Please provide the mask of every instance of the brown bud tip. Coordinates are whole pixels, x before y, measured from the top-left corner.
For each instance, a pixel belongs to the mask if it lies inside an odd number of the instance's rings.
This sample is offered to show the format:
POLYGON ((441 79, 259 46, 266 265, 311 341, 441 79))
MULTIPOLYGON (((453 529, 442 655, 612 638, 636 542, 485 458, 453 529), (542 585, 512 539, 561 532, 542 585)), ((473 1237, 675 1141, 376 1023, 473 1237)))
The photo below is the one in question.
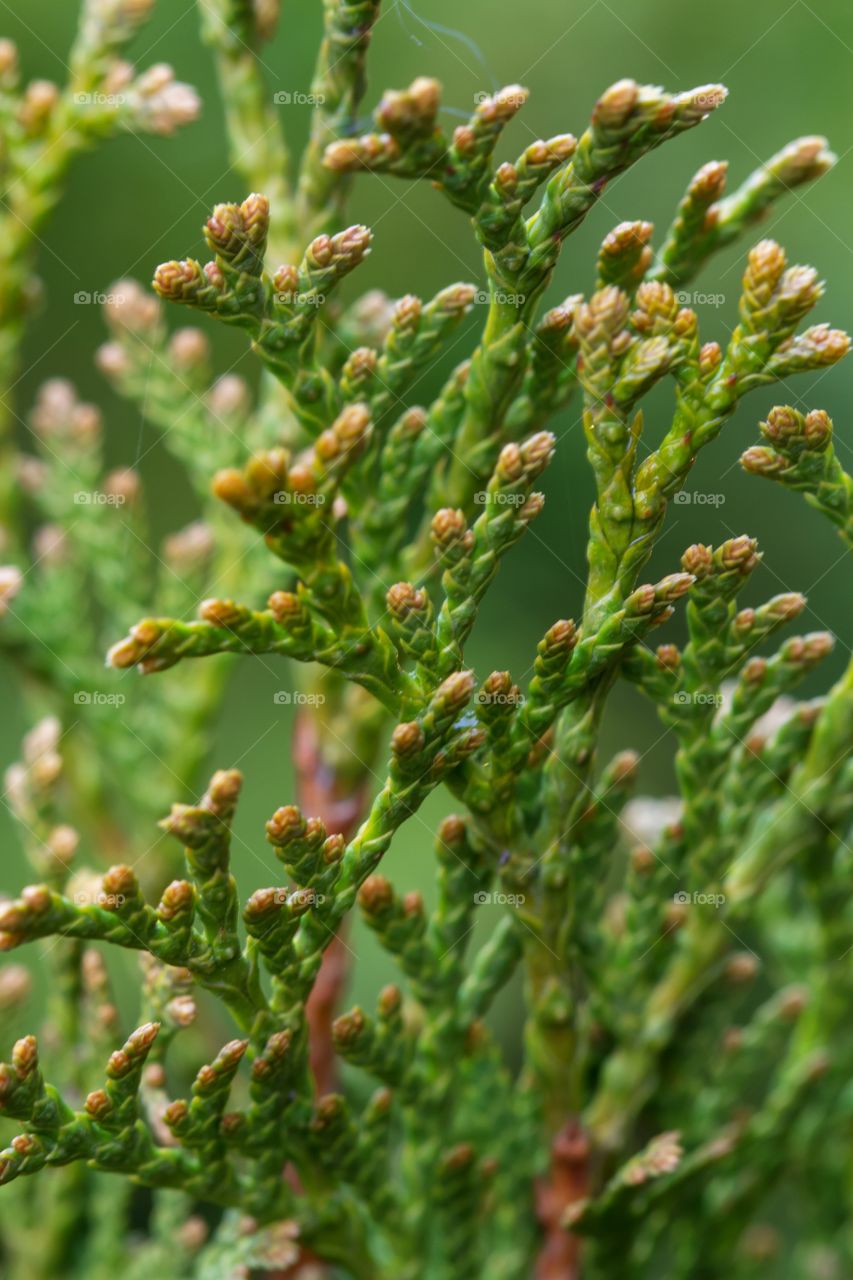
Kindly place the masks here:
POLYGON ((793 592, 778 595, 772 598, 766 606, 767 611, 774 617, 783 620, 792 620, 799 616, 805 608, 807 603, 806 597, 802 593, 793 592))
POLYGON ((275 620, 283 625, 295 622, 304 616, 305 610, 301 601, 296 593, 285 591, 276 591, 268 598, 268 606, 275 620))
POLYGON ((391 1107, 393 1102, 393 1092, 388 1088, 383 1086, 377 1089, 373 1094, 368 1105, 370 1111, 375 1115, 382 1115, 387 1114, 391 1107))
POLYGON ((403 758, 417 754, 422 748, 424 744, 424 737, 422 729, 416 721, 402 723, 396 726, 391 736, 391 749, 396 758, 403 758))
POLYGON ((653 852, 649 847, 642 845, 637 845, 632 848, 630 852, 631 867, 636 874, 644 876, 650 873, 654 868, 657 860, 653 852))
POLYGON ((431 525, 431 531, 432 537, 438 547, 443 550, 458 545, 464 546, 468 535, 467 525, 464 514, 460 509, 443 508, 438 511, 433 518, 431 525))
POLYGON ((685 550, 681 560, 682 568, 698 580, 702 579, 713 571, 713 553, 711 547, 701 544, 694 544, 685 550))
POLYGON ((464 843, 466 836, 466 823, 464 818, 458 815, 448 815, 439 825, 437 835, 439 842, 450 849, 464 843))
POLYGON ((570 159, 574 154, 577 148, 577 138, 568 132, 550 137, 544 144, 547 150, 555 160, 561 164, 570 159))
POLYGON ((307 831, 307 824, 299 808, 294 805, 288 805, 278 808, 266 825, 266 832, 268 841, 278 847, 284 847, 293 842, 304 838, 307 831))
POLYGON ((182 371, 192 370, 204 364, 210 353, 210 345, 206 336, 202 330, 192 327, 187 327, 178 330, 174 333, 168 344, 168 354, 173 363, 182 371))
POLYGON ((176 1128, 182 1125, 189 1115, 189 1107, 186 1101, 182 1099, 178 1099, 171 1102, 165 1109, 163 1113, 163 1120, 170 1129, 176 1128))
POLYGON ((346 849, 346 840, 343 834, 337 833, 328 837, 323 844, 322 853, 323 862, 327 865, 331 865, 341 860, 346 849))
POLYGON ((833 432, 833 424, 828 414, 822 410, 812 410, 806 417, 804 423, 804 433, 809 449, 820 449, 830 440, 833 432))
POLYGON ((37 915, 44 914, 50 909, 52 900, 50 892, 44 885, 26 886, 21 893, 21 898, 25 905, 28 912, 37 915))
POLYGON ((426 610, 429 599, 425 589, 417 589, 411 584, 407 582, 400 582, 393 585, 387 593, 386 599, 390 612, 396 619, 403 621, 412 613, 421 613, 426 610))
POLYGON ((389 984, 382 988, 378 1000, 378 1011, 380 1016, 385 1019, 392 1018, 401 1010, 403 1001, 400 988, 393 984, 389 984))
POLYGON ((6 87, 11 87, 18 72, 18 50, 16 44, 10 39, 3 37, 0 41, 0 76, 6 83, 6 87))
POLYGON ((719 559, 726 570, 739 569, 744 572, 748 572, 755 568, 758 562, 756 540, 746 535, 740 535, 723 543, 719 550, 719 559))
POLYGON ((143 1084, 148 1088, 158 1090, 165 1088, 167 1080, 166 1072, 162 1063, 148 1063, 144 1069, 142 1077, 143 1084))
POLYGON ((13 1047, 12 1056, 12 1065, 18 1077, 22 1079, 32 1073, 38 1066, 38 1047, 36 1037, 30 1033, 16 1041, 13 1047))
POLYGON ((636 751, 627 750, 618 754, 611 763, 610 770, 615 785, 623 785, 629 783, 635 779, 639 770, 640 756, 636 751))
POLYGON ((780 994, 779 1010, 782 1017, 788 1020, 793 1021, 797 1019, 806 1007, 809 1001, 809 993, 807 988, 801 985, 793 985, 783 990, 780 994))
POLYGON ((406 436, 415 437, 421 434, 425 427, 429 416, 422 407, 414 406, 405 412, 401 418, 398 429, 406 436))
POLYGON ((365 1029, 366 1021, 362 1010, 357 1005, 351 1011, 340 1016, 333 1022, 332 1029, 335 1045, 345 1048, 353 1044, 360 1039, 365 1029))
POLYGON ((828 632, 810 632, 804 639, 804 647, 803 660, 811 665, 820 661, 832 652, 835 642, 834 637, 828 632))
POLYGON ((655 589, 655 595, 656 603, 667 603, 677 600, 687 593, 696 579, 690 572, 681 573, 668 575, 657 583, 655 589))
POLYGON ((707 84, 699 87, 680 97, 680 101, 686 117, 700 120, 723 104, 727 97, 728 92, 725 87, 719 84, 707 84))
POLYGON ((461 1143, 445 1154, 440 1163, 441 1170, 446 1174, 463 1171, 471 1167, 475 1159, 475 1153, 473 1147, 468 1143, 461 1143))
POLYGON ((676 645, 670 643, 668 644, 663 644, 657 647, 655 656, 660 667, 666 670, 677 670, 681 659, 680 651, 676 645))
POLYGON ((108 910, 113 910, 122 905, 125 900, 138 895, 139 891, 138 881, 132 869, 128 865, 120 864, 109 869, 103 877, 101 894, 99 895, 98 904, 108 910))
POLYGON ((229 815, 233 810, 239 797, 242 788, 243 778, 242 773, 236 769, 217 770, 212 777, 201 803, 202 807, 220 816, 229 815))
POLYGON ((702 377, 710 377, 719 367, 722 361, 722 350, 719 343, 713 342, 704 343, 700 351, 699 366, 702 377))
POLYGON ((197 1075, 196 1084, 201 1083, 202 1073, 209 1072, 209 1076, 204 1076, 204 1084, 208 1086, 214 1084, 219 1075, 217 1068, 229 1071, 234 1070, 244 1055, 249 1044, 248 1040, 234 1039, 224 1045, 217 1055, 215 1065, 202 1067, 197 1075))
POLYGON ((470 699, 473 693, 476 681, 473 671, 455 671, 443 681, 434 695, 434 703, 451 712, 462 708, 470 699))
POLYGON ((195 1021, 197 1014, 197 1007, 194 999, 189 995, 175 996, 166 1004, 164 1012, 169 1022, 178 1027, 185 1028, 191 1025, 195 1021))
POLYGON ((828 148, 827 139, 821 136, 806 136, 795 140, 780 151, 771 164, 783 182, 788 185, 795 185, 819 177, 835 164, 837 158, 828 148))
POLYGON ((232 601, 213 598, 209 598, 202 601, 199 607, 199 614, 201 619, 216 627, 227 629, 233 627, 240 617, 242 609, 232 601))
POLYGON ((391 883, 383 875, 375 874, 367 878, 358 893, 358 903, 369 916, 379 914, 390 908, 394 900, 394 893, 391 883))
POLYGON ((278 296, 277 301, 284 303, 296 301, 299 293, 300 277, 298 267, 292 264, 283 264, 278 267, 273 277, 273 285, 275 292, 278 296))
POLYGON ((368 253, 372 239, 372 232, 366 226, 357 224, 334 236, 332 241, 335 254, 348 260, 350 265, 356 265, 368 253))
POLYGON ((501 122, 509 119, 517 113, 526 102, 528 95, 528 91, 520 85, 514 84, 503 88, 493 95, 482 100, 476 108, 476 114, 481 120, 491 122, 501 122))
POLYGON ((787 259, 784 251, 778 243, 770 239, 764 239, 752 248, 748 253, 747 278, 761 285, 774 287, 781 277, 787 264, 787 259))
POLYGON ((287 892, 281 888, 268 887, 255 890, 244 905, 243 912, 244 919, 248 922, 253 922, 280 910, 285 904, 287 900, 287 892))
POLYGON ((118 1079, 123 1077, 133 1070, 138 1060, 145 1057, 160 1029, 160 1023, 146 1023, 133 1032, 122 1049, 115 1052, 111 1055, 107 1067, 107 1076, 112 1079, 118 1079))
POLYGON ((481 700, 485 701, 508 696, 513 689, 513 683, 509 672, 503 671, 494 671, 484 681, 481 692, 481 700))
POLYGON ((805 420, 802 414, 790 406, 775 406, 769 413, 766 420, 760 424, 761 431, 765 438, 777 444, 782 444, 803 434, 805 420))
POLYGON ((450 315, 461 315, 468 311, 473 304, 478 292, 477 287, 467 283, 458 283, 442 289, 436 296, 432 305, 450 315))
POLYGON ((849 335, 842 330, 830 329, 826 323, 810 327, 802 337, 801 343, 804 354, 808 355, 811 363, 818 366, 830 365, 842 359, 850 350, 851 340, 849 335))
POLYGON ((766 676, 767 670, 767 662, 765 658, 756 657, 749 660, 745 665, 742 672, 742 679, 747 684, 757 684, 762 683, 766 676))
POLYGON ((102 1088, 88 1094, 85 1100, 84 1107, 88 1115, 96 1120, 103 1120, 112 1112, 113 1106, 108 1095, 102 1088))
POLYGON ((749 952, 738 952, 731 956, 726 964, 725 973, 728 980, 735 984, 743 984, 753 981, 760 969, 760 963, 755 955, 749 952))
POLYGON ((78 832, 68 824, 59 824, 51 830, 47 838, 46 845, 53 857, 64 864, 72 859, 79 844, 80 837, 78 832))
POLYGON ((518 184, 518 171, 514 165, 508 162, 503 162, 496 171, 494 180, 497 188, 502 194, 511 195, 515 192, 518 184))
POLYGON ((255 242, 264 237, 268 228, 270 213, 270 204, 268 199, 264 194, 252 193, 242 202, 240 209, 246 234, 255 242))
POLYGON ((592 118, 594 126, 611 129, 624 125, 636 105, 639 93, 637 83, 630 79, 623 79, 610 86, 601 97, 595 107, 592 118))
POLYGON ((766 446, 752 446, 743 453, 739 460, 744 470, 753 475, 773 476, 783 471, 789 466, 787 459, 781 454, 766 446))
POLYGON ((556 442, 555 436, 550 431, 543 431, 535 434, 527 439, 522 446, 522 454, 526 475, 530 478, 535 478, 543 471, 550 461, 553 455, 556 442))
POLYGON ((219 470, 214 476, 211 487, 213 495, 239 511, 245 510, 252 500, 252 493, 241 471, 233 468, 219 470))
POLYGON ((160 296, 168 300, 180 301, 193 295, 199 288, 208 283, 216 283, 206 276, 199 263, 193 260, 171 261, 157 267, 153 281, 153 287, 160 296))
POLYGON ((9 964, 0 968, 0 1011, 9 1010, 22 1003, 28 997, 31 987, 31 978, 29 972, 24 966, 16 964, 9 964))
POLYGON ((727 162, 721 161, 709 161, 696 174, 690 184, 689 191, 693 199, 703 204, 710 204, 721 196, 725 188, 728 168, 727 162))
POLYGON ((476 144, 477 136, 474 130, 469 125, 460 125, 455 128, 453 132, 453 143, 455 150, 462 154, 463 156, 472 151, 476 144))
POLYGON ((647 266, 650 260, 650 255, 641 251, 647 246, 653 232, 653 224, 646 221, 626 221, 620 223, 605 237, 601 247, 602 256, 606 258, 620 258, 626 255, 639 253, 639 261, 647 266))
POLYGON ((575 623, 570 619, 562 619, 554 623, 545 634, 542 643, 548 655, 553 656, 571 653, 577 642, 577 629, 575 623))
POLYGON ((352 380, 362 380, 369 377, 376 369, 379 357, 375 350, 366 346, 362 346, 355 349, 350 355, 345 363, 343 371, 345 376, 352 380))
POLYGON ((213 532, 208 525, 201 521, 194 521, 181 530, 167 537, 164 542, 164 558, 179 576, 185 576, 198 570, 208 561, 215 548, 213 532))

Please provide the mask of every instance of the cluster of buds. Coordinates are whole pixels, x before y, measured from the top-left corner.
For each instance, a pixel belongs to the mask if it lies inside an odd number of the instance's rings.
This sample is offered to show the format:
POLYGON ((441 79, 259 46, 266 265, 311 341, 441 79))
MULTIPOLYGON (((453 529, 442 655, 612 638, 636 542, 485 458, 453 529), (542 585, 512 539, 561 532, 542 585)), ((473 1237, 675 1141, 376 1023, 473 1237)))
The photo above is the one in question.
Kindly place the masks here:
POLYGON ((791 407, 775 407, 760 426, 766 444, 747 449, 741 457, 741 464, 748 473, 774 479, 787 487, 804 493, 809 503, 829 517, 849 545, 853 535, 853 478, 842 466, 833 444, 833 423, 824 410, 814 410, 805 415, 791 407))

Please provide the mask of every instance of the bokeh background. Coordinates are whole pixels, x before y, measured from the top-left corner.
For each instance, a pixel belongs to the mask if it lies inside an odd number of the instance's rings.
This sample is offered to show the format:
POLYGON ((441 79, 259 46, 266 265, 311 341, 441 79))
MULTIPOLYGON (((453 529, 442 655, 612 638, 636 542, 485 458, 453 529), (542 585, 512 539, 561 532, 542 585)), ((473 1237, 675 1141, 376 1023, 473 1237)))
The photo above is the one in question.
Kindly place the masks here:
MULTIPOLYGON (((643 217, 663 232, 690 176, 708 159, 729 159, 732 186, 789 139, 805 133, 826 133, 841 159, 832 174, 779 204, 764 229, 785 244, 792 261, 815 263, 829 284, 816 318, 853 329, 853 183, 853 12, 848 1, 716 0, 714 6, 655 0, 387 0, 371 48, 369 108, 385 86, 400 86, 426 72, 442 79, 448 125, 470 113, 475 93, 518 81, 529 87, 531 98, 504 145, 508 159, 535 137, 582 129, 599 92, 625 75, 677 89, 720 79, 731 89, 728 104, 703 126, 670 143, 609 187, 594 213, 566 247, 548 303, 591 286, 597 245, 618 220, 643 217)), ((76 292, 101 293, 123 274, 148 282, 158 261, 201 251, 201 224, 215 200, 240 200, 246 193, 226 162, 221 106, 191 0, 162 0, 136 51, 140 65, 166 60, 200 90, 205 104, 202 120, 170 140, 126 136, 77 162, 62 209, 44 234, 40 262, 46 301, 27 342, 25 371, 18 388, 20 414, 26 413, 43 378, 65 375, 105 408, 111 465, 140 463, 156 527, 164 534, 193 518, 193 501, 177 466, 136 410, 112 395, 92 363, 105 329, 97 306, 74 303, 76 292)), ((651 571, 672 572, 685 546, 745 532, 758 536, 766 557, 750 588, 756 600, 789 588, 808 592, 807 628, 829 628, 839 637, 832 674, 846 662, 850 632, 849 572, 830 530, 793 495, 742 474, 736 458, 757 437, 756 422, 774 402, 826 408, 834 416, 843 457, 853 461, 853 363, 750 399, 694 470, 688 488, 696 500, 673 508, 651 571)), ((515 550, 485 604, 470 651, 480 673, 508 666, 518 678, 528 671, 536 640, 554 618, 575 614, 582 598, 585 528, 592 490, 575 410, 556 423, 560 450, 543 486, 550 501, 534 529, 515 550)), ((483 281, 480 259, 465 218, 429 188, 364 176, 356 182, 350 215, 376 229, 374 254, 348 285, 430 295, 453 280, 483 281)), ((272 702, 282 680, 263 663, 235 662, 230 691, 210 754, 211 767, 238 763, 247 776, 235 870, 247 890, 261 881, 258 858, 273 866, 262 836, 264 817, 292 797, 289 758, 290 709, 272 702)), ((0 31, 18 41, 27 75, 62 80, 77 6, 52 0, 0 1, 0 31)), ((647 706, 625 689, 615 697, 605 730, 606 748, 635 747, 642 755, 641 790, 664 795, 672 787, 671 744, 647 706)), ((265 52, 270 91, 308 92, 321 23, 321 0, 285 0, 280 32, 265 52)), ((703 337, 723 340, 735 322, 743 246, 720 255, 696 284, 703 337)), ((400 834, 387 864, 402 889, 420 887, 430 899, 430 832, 447 802, 438 796, 400 834)), ((25 726, 11 671, 0 667, 0 766, 13 761, 25 726)), ((389 969, 369 938, 357 926, 351 944, 358 958, 353 995, 370 1003, 389 969)), ((1 890, 10 891, 27 875, 5 807, 0 806, 1 890)), ((257 378, 241 335, 210 326, 221 367, 257 378)), ((280 107, 292 143, 300 148, 308 128, 308 106, 280 107)), ((646 430, 653 440, 665 430, 671 401, 663 390, 650 402, 646 430)), ((508 1039, 516 1016, 512 992, 497 1013, 508 1039)), ((449 357, 455 363, 471 347, 477 314, 449 357)), ((437 368, 424 396, 439 386, 445 367, 437 368)))

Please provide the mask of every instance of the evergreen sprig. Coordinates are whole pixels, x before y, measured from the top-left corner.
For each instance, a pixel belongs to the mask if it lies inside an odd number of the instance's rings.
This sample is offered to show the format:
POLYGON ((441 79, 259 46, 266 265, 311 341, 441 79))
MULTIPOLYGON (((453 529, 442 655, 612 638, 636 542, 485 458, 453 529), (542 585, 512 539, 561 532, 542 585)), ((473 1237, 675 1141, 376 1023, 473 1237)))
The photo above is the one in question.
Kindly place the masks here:
MULTIPOLYGON (((5 782, 34 882, 0 904, 0 951, 44 943, 47 1023, 39 1039, 14 1034, 29 978, 18 963, 0 968, 0 1024, 12 1047, 0 1070, 4 1273, 14 1280, 115 1274, 212 1277, 323 1273, 363 1280, 554 1280, 751 1275, 767 1214, 826 1244, 833 1275, 853 1270, 849 1204, 850 839, 853 834, 853 679, 850 666, 821 698, 792 696, 834 653, 827 631, 777 638, 807 607, 795 590, 752 601, 763 558, 748 534, 695 544, 647 575, 674 500, 747 394, 832 365, 849 351, 845 332, 808 321, 824 285, 769 238, 746 250, 738 308, 725 346, 705 339, 681 291, 719 250, 743 238, 782 194, 822 175, 834 162, 823 138, 798 138, 726 196, 723 162, 699 169, 659 244, 649 221, 622 221, 602 238, 591 292, 543 309, 565 240, 592 214, 609 182, 723 106, 718 84, 676 93, 622 79, 600 95, 586 128, 530 142, 511 162, 499 156, 529 95, 517 84, 484 96, 451 134, 441 126, 441 86, 429 76, 381 96, 370 133, 360 124, 369 44, 381 11, 375 0, 325 0, 305 154, 294 159, 278 108, 292 95, 268 79, 277 0, 203 0, 200 19, 222 91, 231 164, 246 198, 217 204, 202 228, 210 260, 174 259, 156 268, 153 295, 131 280, 113 286, 99 366, 185 470, 203 516, 153 550, 137 473, 104 470, 100 414, 63 381, 47 382, 31 415, 33 452, 3 455, 0 640, 40 714, 5 782), (549 465, 562 443, 554 422, 575 396, 593 482, 584 591, 574 618, 556 616, 519 670, 474 671, 471 641, 508 558, 554 494, 549 465), (202 792, 197 776, 224 685, 225 654, 258 655, 307 693, 295 719, 295 802, 271 797, 264 884, 249 886, 234 854, 241 773, 222 768, 202 792), (471 221, 486 286, 438 282, 432 299, 371 293, 346 305, 375 237, 347 211, 357 171, 429 182, 471 221), (652 704, 674 746, 674 801, 635 797, 643 761, 633 750, 599 758, 612 690, 626 681, 652 704), (400 978, 341 1013, 350 919, 356 913, 400 978), (171 302, 242 331, 261 372, 257 387, 217 369, 204 328, 169 329, 171 302), (387 856, 448 792, 456 812, 437 825, 434 886, 399 882, 387 856), (490 1015, 514 991, 523 1006, 524 1034, 510 1051, 490 1015), (120 958, 140 964, 138 1008, 124 1033, 128 982, 120 958), (643 402, 666 382, 674 404, 662 427, 643 402), (680 611, 682 642, 657 631, 680 611), (431 399, 425 381, 440 365, 444 385, 431 399)), ((151 10, 150 0, 85 0, 67 88, 19 83, 15 49, 0 41, 0 167, 7 196, 0 278, 0 379, 11 390, 32 288, 33 246, 74 154, 120 129, 166 133, 196 115, 196 96, 161 65, 139 75, 120 56, 151 10)), ((850 544, 853 486, 826 412, 774 407, 741 465, 802 494, 850 544)))

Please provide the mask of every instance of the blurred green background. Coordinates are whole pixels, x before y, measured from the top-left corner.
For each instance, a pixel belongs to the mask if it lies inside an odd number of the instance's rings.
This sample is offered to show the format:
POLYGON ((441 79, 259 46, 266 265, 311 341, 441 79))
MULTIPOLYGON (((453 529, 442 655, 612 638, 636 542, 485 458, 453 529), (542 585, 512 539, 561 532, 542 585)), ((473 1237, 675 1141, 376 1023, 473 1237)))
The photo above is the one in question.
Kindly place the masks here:
MULTIPOLYGON (((567 246, 548 303, 591 286, 597 244, 619 220, 644 217, 662 233, 691 174, 709 158, 729 159, 733 186, 784 143, 803 133, 826 133, 841 159, 832 174, 781 203, 765 226, 795 261, 815 263, 829 285, 816 317, 853 329, 853 247, 850 243, 853 52, 853 16, 848 0, 821 3, 718 0, 712 7, 675 0, 463 0, 387 0, 371 48, 369 108, 385 86, 399 86, 426 72, 442 79, 448 125, 470 113, 475 93, 520 80, 532 93, 522 117, 512 127, 504 155, 511 157, 535 136, 582 130, 599 91, 625 75, 677 89, 720 79, 731 89, 729 103, 702 127, 667 145, 608 188, 598 208, 567 246)), ((202 120, 170 140, 124 137, 77 163, 63 207, 43 236, 40 267, 47 299, 27 342, 25 370, 17 391, 23 417, 44 377, 65 376, 105 407, 110 463, 140 465, 159 532, 181 527, 193 514, 192 500, 178 468, 137 412, 108 391, 91 358, 105 331, 98 306, 75 304, 74 293, 104 291, 122 274, 148 282, 158 261, 201 251, 200 227, 212 202, 246 195, 225 160, 222 113, 207 52, 200 44, 193 0, 160 0, 156 17, 136 44, 139 65, 168 60, 181 78, 197 85, 205 102, 202 120)), ((850 602, 840 546, 822 521, 788 493, 742 474, 738 453, 757 438, 756 423, 773 402, 827 408, 837 422, 840 449, 849 463, 853 427, 853 360, 837 369, 752 398, 696 467, 688 487, 692 495, 725 494, 721 504, 693 502, 674 507, 651 571, 672 572, 685 546, 747 532, 759 537, 766 558, 751 587, 755 600, 789 588, 808 592, 807 629, 829 627, 839 638, 831 672, 840 671, 848 651, 850 602)), ((582 595, 585 525, 592 492, 576 413, 570 411, 557 425, 560 451, 544 485, 550 503, 535 527, 515 551, 486 603, 472 646, 472 657, 483 676, 495 666, 526 674, 536 640, 554 618, 577 613, 582 595)), ((362 176, 355 184, 350 217, 375 227, 374 254, 349 282, 349 291, 380 285, 393 295, 411 290, 427 296, 456 279, 483 280, 479 256, 465 218, 428 188, 362 176)), ((289 686, 263 664, 245 661, 233 667, 233 683, 210 756, 211 766, 239 765, 248 780, 238 826, 237 872, 245 889, 265 880, 257 859, 272 867, 261 831, 265 816, 292 797, 288 752, 291 709, 273 704, 274 689, 289 686)), ((60 79, 76 19, 76 4, 29 0, 22 14, 0 0, 0 32, 18 40, 28 76, 60 79)), ((279 35, 265 51, 270 91, 308 92, 321 21, 321 0, 286 0, 279 35)), ((619 693, 606 726, 607 748, 634 747, 643 754, 641 787, 662 794, 671 786, 671 743, 645 705, 628 692, 619 693)), ((721 256, 697 283, 697 291, 725 299, 697 304, 705 339, 723 339, 735 322, 742 246, 721 256)), ((402 831, 387 862, 402 889, 420 887, 430 897, 429 833, 447 803, 439 796, 402 831)), ((3 670, 0 765, 13 761, 24 724, 10 672, 3 670)), ((387 968, 370 940, 357 928, 351 945, 359 960, 354 995, 371 1000, 387 968)), ((223 372, 232 367, 255 378, 241 335, 209 326, 223 372)), ((7 813, 1 809, 2 889, 11 890, 26 874, 7 813)), ((308 127, 308 106, 280 107, 293 145, 301 146, 308 127)), ((655 440, 665 429, 670 402, 663 391, 650 402, 646 431, 655 440)), ((454 364, 468 350, 480 315, 476 314, 450 356, 454 364)), ((424 389, 424 397, 438 387, 445 365, 424 389)))

